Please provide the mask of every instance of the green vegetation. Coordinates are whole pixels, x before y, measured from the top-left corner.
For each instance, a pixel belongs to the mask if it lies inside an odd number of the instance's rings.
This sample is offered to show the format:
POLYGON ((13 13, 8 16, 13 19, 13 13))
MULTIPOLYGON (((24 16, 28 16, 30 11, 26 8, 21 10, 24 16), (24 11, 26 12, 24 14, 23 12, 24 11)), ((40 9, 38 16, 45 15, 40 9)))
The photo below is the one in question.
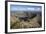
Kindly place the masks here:
POLYGON ((14 19, 11 19, 11 27, 10 25, 11 29, 15 29, 24 28, 37 28, 41 27, 38 21, 40 21, 40 18, 42 17, 38 16, 37 16, 31 19, 28 19, 28 21, 20 20, 20 19, 13 16, 11 17, 14 19), (13 20, 13 21, 12 22, 12 20, 13 20))

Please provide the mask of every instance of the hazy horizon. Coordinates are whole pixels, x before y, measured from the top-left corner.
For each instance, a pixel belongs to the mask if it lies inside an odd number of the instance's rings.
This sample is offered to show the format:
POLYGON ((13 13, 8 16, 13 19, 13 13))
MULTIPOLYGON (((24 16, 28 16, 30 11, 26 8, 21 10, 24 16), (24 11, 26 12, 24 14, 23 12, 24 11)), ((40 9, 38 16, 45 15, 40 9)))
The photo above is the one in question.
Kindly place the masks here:
POLYGON ((25 5, 10 5, 10 11, 42 11, 42 7, 41 6, 37 6, 25 5))

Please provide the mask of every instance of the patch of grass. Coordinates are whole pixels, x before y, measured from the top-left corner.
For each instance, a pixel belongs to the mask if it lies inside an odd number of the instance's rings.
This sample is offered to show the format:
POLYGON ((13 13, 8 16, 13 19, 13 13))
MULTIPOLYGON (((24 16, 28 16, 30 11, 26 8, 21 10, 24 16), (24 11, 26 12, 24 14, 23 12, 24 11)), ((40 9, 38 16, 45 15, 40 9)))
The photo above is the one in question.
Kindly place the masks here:
POLYGON ((17 27, 18 27, 18 26, 20 22, 21 21, 18 21, 14 22, 11 26, 11 28, 14 28, 14 26, 17 27))
POLYGON ((15 29, 24 28, 36 28, 40 27, 40 25, 38 21, 39 21, 41 17, 39 16, 37 16, 31 19, 26 20, 28 21, 20 20, 18 19, 20 18, 16 18, 14 21, 16 22, 11 22, 12 24, 11 25, 11 29, 15 29))

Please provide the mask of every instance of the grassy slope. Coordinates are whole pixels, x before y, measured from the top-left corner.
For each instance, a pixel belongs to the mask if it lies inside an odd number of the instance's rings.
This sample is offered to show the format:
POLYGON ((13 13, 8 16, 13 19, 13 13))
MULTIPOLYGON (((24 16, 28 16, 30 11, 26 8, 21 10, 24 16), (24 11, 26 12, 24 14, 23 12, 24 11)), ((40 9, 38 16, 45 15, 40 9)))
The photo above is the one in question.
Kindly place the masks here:
POLYGON ((39 16, 37 16, 32 19, 28 19, 29 21, 30 22, 26 21, 21 20, 23 21, 21 21, 17 18, 15 16, 11 16, 11 28, 14 29, 18 28, 16 29, 21 28, 31 28, 40 27, 40 25, 38 21, 40 21, 41 17, 39 16))

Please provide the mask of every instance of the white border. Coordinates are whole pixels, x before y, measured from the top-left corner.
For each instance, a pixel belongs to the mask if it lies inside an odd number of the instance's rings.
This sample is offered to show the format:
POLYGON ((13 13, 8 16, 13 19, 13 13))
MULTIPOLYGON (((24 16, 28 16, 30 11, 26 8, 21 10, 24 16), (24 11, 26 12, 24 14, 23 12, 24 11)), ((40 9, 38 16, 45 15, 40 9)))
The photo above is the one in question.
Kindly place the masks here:
POLYGON ((40 30, 44 30, 44 4, 39 4, 29 3, 25 3, 13 2, 8 2, 8 16, 7 14, 8 18, 8 24, 7 22, 8 26, 7 24, 8 30, 8 32, 17 32, 28 31, 35 31, 40 30), (10 6, 11 4, 18 5, 31 5, 38 6, 42 6, 42 28, 34 28, 22 29, 10 29, 10 6))

